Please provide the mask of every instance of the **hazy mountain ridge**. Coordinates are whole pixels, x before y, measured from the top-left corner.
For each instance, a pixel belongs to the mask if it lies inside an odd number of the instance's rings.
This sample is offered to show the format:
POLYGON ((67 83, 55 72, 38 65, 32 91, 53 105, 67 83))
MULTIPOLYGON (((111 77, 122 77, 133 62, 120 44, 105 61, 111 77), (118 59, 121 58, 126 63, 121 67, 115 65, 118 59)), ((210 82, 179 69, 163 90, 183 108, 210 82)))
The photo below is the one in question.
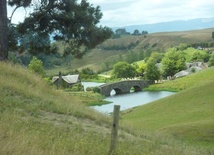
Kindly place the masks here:
POLYGON ((148 33, 164 32, 181 31, 196 30, 209 28, 213 28, 214 26, 214 17, 212 18, 200 18, 188 20, 179 20, 167 22, 156 23, 152 24, 138 25, 133 25, 121 27, 112 27, 113 32, 114 31, 119 28, 125 28, 127 32, 133 33, 134 31, 134 30, 138 29, 141 33, 144 29, 144 31, 148 31, 148 33))

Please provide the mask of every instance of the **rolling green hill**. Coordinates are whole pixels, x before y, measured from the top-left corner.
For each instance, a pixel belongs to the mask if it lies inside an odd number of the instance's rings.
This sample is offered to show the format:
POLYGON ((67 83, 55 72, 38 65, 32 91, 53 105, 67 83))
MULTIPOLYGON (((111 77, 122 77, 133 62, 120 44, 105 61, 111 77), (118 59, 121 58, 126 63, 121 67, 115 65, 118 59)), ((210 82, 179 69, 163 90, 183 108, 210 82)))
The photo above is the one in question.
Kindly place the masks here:
MULTIPOLYGON (((167 49, 171 47, 177 46, 181 43, 189 44, 196 43, 208 42, 212 41, 212 33, 214 30, 214 28, 211 29, 207 29, 190 31, 176 32, 172 32, 154 33, 146 35, 137 36, 129 35, 124 35, 120 38, 114 39, 109 39, 107 40, 96 48, 92 50, 81 59, 72 59, 70 63, 66 66, 61 67, 59 66, 51 70, 48 70, 48 74, 57 74, 59 70, 64 70, 65 72, 74 69, 79 69, 83 68, 88 67, 96 71, 99 71, 108 68, 112 67, 115 63, 125 58, 129 50, 133 51, 139 58, 140 52, 148 50, 163 52, 167 49)), ((60 51, 62 51, 63 47, 60 43, 58 43, 60 51)))
POLYGON ((136 128, 140 128, 144 131, 152 131, 159 132, 161 135, 166 133, 172 135, 172 136, 188 143, 195 146, 205 147, 213 150, 214 140, 214 111, 213 113, 214 105, 213 101, 214 83, 214 68, 210 68, 203 71, 193 74, 192 75, 161 84, 155 85, 153 87, 159 88, 183 90, 178 93, 169 97, 162 99, 135 109, 129 113, 123 115, 122 120, 127 123, 136 128))
MULTIPOLYGON (((101 114, 90 108, 85 106, 85 102, 87 98, 80 96, 74 96, 63 91, 55 89, 54 87, 49 85, 38 76, 30 72, 26 69, 16 65, 12 65, 4 62, 0 62, 0 134, 0 154, 4 155, 9 154, 24 155, 22 154, 41 155, 48 155, 71 154, 75 155, 88 154, 98 155, 107 153, 109 149, 111 125, 111 117, 101 114)), ((156 133, 142 132, 141 127, 137 128, 128 127, 128 124, 120 122, 117 148, 115 154, 121 155, 125 154, 129 155, 150 154, 156 154, 163 155, 170 154, 185 155, 208 154, 210 151, 197 147, 192 147, 192 145, 187 145, 173 138, 156 133)), ((212 121, 210 116, 208 117, 206 113, 199 113, 207 116, 207 120, 203 121, 203 116, 198 122, 202 124, 210 125, 212 121)), ((204 112, 208 106, 209 108, 210 102, 204 102, 204 112)), ((177 129, 174 123, 168 123, 167 126, 177 129)), ((167 128, 163 128, 162 131, 166 131, 167 128)), ((161 102, 167 102, 166 98, 165 101, 162 100, 161 102)), ((196 110, 201 110, 198 108, 193 108, 196 110)), ((184 118, 188 116, 184 114, 184 118)), ((136 117, 136 121, 140 120, 136 117)), ((157 128, 151 127, 153 130, 157 128)), ((210 91, 213 91, 210 86, 210 91)), ((177 100, 172 97, 172 100, 177 100)), ((198 101, 197 103, 203 104, 198 101)), ((196 121, 191 122, 196 123, 196 121)))

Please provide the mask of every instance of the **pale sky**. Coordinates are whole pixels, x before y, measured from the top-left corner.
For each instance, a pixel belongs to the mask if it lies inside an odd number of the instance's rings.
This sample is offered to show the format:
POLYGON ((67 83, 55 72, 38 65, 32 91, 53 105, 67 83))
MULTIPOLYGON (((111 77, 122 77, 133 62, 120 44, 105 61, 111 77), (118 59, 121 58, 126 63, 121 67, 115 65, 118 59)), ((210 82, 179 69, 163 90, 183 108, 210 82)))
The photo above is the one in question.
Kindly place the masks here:
MULTIPOLYGON (((119 27, 131 25, 141 25, 154 23, 170 21, 179 20, 186 20, 198 18, 209 18, 214 17, 214 0, 156 0, 89 0, 87 1, 95 6, 99 5, 103 14, 100 24, 103 26, 114 27, 119 27)), ((21 7, 14 15, 12 22, 14 23, 18 23, 18 21, 22 21, 26 13, 21 7)), ((8 16, 10 16, 12 8, 8 8, 8 16)))

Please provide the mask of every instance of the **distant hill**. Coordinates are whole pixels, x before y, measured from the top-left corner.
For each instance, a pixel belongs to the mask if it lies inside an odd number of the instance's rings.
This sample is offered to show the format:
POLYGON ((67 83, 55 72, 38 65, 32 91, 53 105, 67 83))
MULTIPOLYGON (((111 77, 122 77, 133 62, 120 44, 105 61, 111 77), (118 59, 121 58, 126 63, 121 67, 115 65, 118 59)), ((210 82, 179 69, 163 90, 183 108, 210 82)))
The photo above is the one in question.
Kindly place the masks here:
MULTIPOLYGON (((109 39, 85 55, 84 55, 82 59, 71 59, 70 63, 66 66, 56 66, 53 70, 49 69, 48 71, 48 75, 54 75, 58 74, 59 70, 64 71, 62 72, 67 72, 73 69, 79 69, 88 67, 94 70, 94 71, 98 71, 102 70, 106 68, 110 68, 118 61, 124 58, 130 50, 137 54, 150 48, 153 51, 165 51, 171 47, 177 46, 181 43, 192 44, 194 43, 209 42, 213 41, 212 37, 212 33, 214 30, 214 28, 208 28, 210 29, 194 30, 190 31, 168 32, 162 32, 149 34, 144 36, 144 35, 137 36, 131 35, 124 35, 120 38, 114 39, 109 39), (130 45, 134 45, 131 48, 130 45)), ((63 46, 59 46, 59 49, 62 50, 63 46)))
POLYGON ((134 31, 134 30, 138 29, 141 33, 144 29, 144 31, 148 31, 149 33, 162 32, 182 31, 192 30, 196 30, 208 28, 213 28, 214 26, 214 17, 212 18, 201 18, 189 20, 181 20, 166 22, 156 23, 152 24, 138 25, 133 25, 121 27, 112 27, 113 32, 114 31, 119 28, 125 28, 127 32, 133 33, 134 31))

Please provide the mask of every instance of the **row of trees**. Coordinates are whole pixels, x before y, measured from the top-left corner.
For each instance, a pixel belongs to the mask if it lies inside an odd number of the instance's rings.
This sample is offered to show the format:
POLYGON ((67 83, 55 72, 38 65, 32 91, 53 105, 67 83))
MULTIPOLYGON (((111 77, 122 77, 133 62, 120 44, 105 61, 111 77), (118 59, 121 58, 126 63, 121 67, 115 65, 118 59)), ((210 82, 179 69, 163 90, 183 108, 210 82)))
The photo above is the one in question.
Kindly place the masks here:
MULTIPOLYGON (((172 77, 177 73, 182 70, 185 70, 187 66, 186 65, 186 54, 182 51, 176 49, 178 48, 170 48, 166 53, 162 53, 154 52, 151 55, 148 59, 146 59, 145 63, 140 66, 134 63, 135 64, 130 64, 127 62, 119 62, 114 65, 113 70, 113 76, 116 78, 133 78, 137 76, 141 76, 147 79, 152 80, 158 80, 162 77, 166 78, 166 77, 170 76, 172 77)), ((209 66, 214 66, 214 52, 210 55, 205 52, 195 51, 189 60, 193 61, 197 61, 208 62, 209 66)))
MULTIPOLYGON (((116 35, 130 35, 131 33, 126 31, 126 29, 124 28, 118 28, 120 29, 116 29, 115 32, 116 35)), ((141 32, 137 29, 136 28, 132 34, 133 35, 143 35, 148 34, 148 32, 144 30, 141 32)))
POLYGON ((0 60, 4 60, 8 59, 8 46, 13 47, 9 50, 20 51, 27 51, 35 55, 40 52, 50 53, 51 52, 56 52, 57 48, 50 45, 52 39, 58 41, 62 41, 66 44, 64 50, 64 54, 71 54, 76 57, 80 57, 84 55, 88 51, 112 36, 112 30, 107 27, 98 26, 99 21, 103 17, 99 6, 95 7, 89 3, 85 0, 81 0, 80 2, 76 0, 43 0, 39 1, 27 0, 1 0, 0 3, 0 60), (15 8, 13 13, 19 8, 33 7, 33 12, 28 15, 24 20, 24 22, 14 26, 11 22, 12 16, 8 19, 7 16, 7 5, 14 6, 15 8))

